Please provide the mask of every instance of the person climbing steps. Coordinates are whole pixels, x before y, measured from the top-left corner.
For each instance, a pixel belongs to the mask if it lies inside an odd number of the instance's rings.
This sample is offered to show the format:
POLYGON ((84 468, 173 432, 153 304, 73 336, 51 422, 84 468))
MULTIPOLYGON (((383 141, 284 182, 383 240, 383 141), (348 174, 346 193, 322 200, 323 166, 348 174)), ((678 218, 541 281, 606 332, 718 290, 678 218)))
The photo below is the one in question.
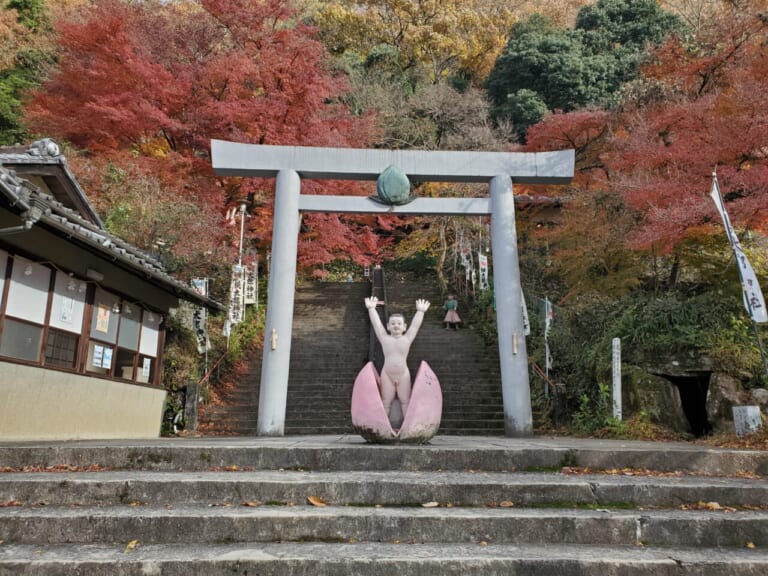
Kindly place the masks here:
POLYGON ((458 304, 455 294, 449 294, 443 308, 447 311, 443 321, 446 329, 452 328, 457 330, 462 321, 457 312, 458 304))

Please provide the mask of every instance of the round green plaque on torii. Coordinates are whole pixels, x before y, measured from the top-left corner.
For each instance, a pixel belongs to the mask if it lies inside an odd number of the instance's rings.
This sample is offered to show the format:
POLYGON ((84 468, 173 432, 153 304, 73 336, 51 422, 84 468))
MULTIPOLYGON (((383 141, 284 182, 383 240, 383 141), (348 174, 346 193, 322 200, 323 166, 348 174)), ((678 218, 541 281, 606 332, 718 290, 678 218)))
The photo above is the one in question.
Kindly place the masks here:
POLYGON ((412 201, 416 197, 411 195, 411 184, 407 176, 395 166, 390 165, 380 174, 377 180, 377 195, 369 197, 378 202, 389 205, 403 205, 412 201))

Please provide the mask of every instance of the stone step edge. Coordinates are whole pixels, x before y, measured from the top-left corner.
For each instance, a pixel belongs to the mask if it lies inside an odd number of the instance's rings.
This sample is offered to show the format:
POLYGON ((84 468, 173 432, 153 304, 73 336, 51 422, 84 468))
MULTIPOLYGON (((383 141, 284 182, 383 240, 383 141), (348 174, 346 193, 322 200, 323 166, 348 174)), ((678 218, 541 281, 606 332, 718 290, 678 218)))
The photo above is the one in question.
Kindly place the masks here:
POLYGON ((369 543, 295 543, 254 543, 188 546, 182 545, 144 545, 139 541, 131 548, 127 542, 109 546, 42 546, 0 545, 0 576, 16 576, 20 574, 83 574, 108 573, 112 576, 130 576, 153 573, 215 576, 252 571, 276 576, 350 574, 404 573, 422 576, 442 576, 446 574, 472 573, 493 576, 526 573, 542 576, 562 576, 568 574, 599 574, 645 576, 723 576, 758 576, 768 572, 768 554, 751 550, 709 550, 682 548, 652 549, 641 547, 615 547, 560 545, 535 546, 467 544, 436 545, 369 543))
POLYGON ((768 512, 737 512, 717 515, 696 511, 645 511, 641 512, 519 509, 498 508, 488 509, 380 508, 288 506, 253 507, 123 507, 76 507, 19 509, 0 514, 0 536, 6 543, 31 544, 81 543, 86 544, 118 542, 125 538, 143 540, 149 543, 190 543, 261 541, 320 542, 358 540, 393 542, 409 541, 440 544, 482 542, 542 545, 548 543, 566 544, 665 547, 718 547, 740 549, 748 546, 765 551, 768 546, 768 512))
POLYGON ((567 475, 526 472, 504 473, 441 472, 429 474, 414 472, 346 472, 342 478, 335 472, 263 471, 238 469, 229 471, 216 470, 197 472, 192 476, 177 472, 115 471, 59 473, 9 473, 0 475, 0 502, 17 502, 24 505, 51 504, 55 505, 90 504, 125 504, 131 502, 146 504, 192 503, 203 504, 229 501, 237 505, 246 500, 294 501, 300 505, 311 494, 333 505, 413 505, 431 502, 464 506, 487 506, 505 502, 515 506, 612 506, 670 508, 703 502, 715 510, 719 507, 765 506, 768 502, 768 483, 761 480, 730 478, 711 478, 695 476, 669 478, 649 476, 567 475))
POLYGON ((253 466, 260 469, 299 468, 318 470, 452 470, 505 471, 535 467, 581 466, 594 469, 639 468, 660 471, 690 471, 727 476, 740 472, 768 475, 768 452, 688 447, 662 443, 648 446, 643 443, 600 443, 603 447, 591 447, 567 442, 557 445, 538 445, 536 440, 516 442, 506 437, 437 435, 428 445, 404 445, 382 446, 367 444, 360 437, 350 434, 316 436, 250 437, 120 441, 75 441, 64 443, 22 443, 0 446, 0 467, 72 465, 130 469, 179 470, 205 470, 213 466, 253 466))

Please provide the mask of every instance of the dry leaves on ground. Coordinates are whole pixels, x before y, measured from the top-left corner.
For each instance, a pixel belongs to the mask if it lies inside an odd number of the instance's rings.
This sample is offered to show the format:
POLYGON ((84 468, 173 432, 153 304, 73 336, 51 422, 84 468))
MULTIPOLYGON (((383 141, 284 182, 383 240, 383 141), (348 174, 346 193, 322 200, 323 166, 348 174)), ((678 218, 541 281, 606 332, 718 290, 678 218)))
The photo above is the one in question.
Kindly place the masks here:
POLYGON ((699 501, 698 503, 692 504, 686 504, 679 506, 679 509, 684 510, 696 510, 730 512, 734 512, 738 509, 728 506, 723 506, 718 503, 713 501, 709 502, 699 501))
POLYGON ((49 466, 33 466, 11 467, 0 467, 0 473, 29 473, 48 472, 52 473, 69 472, 99 472, 112 470, 112 468, 106 467, 96 464, 85 466, 78 466, 66 464, 58 464, 49 466))
POLYGON ((254 467, 241 467, 237 465, 231 465, 227 466, 221 466, 209 467, 207 471, 216 472, 250 472, 254 471, 254 467))
POLYGON ((684 471, 680 470, 672 471, 665 471, 637 468, 624 468, 596 469, 585 467, 562 467, 561 472, 565 475, 608 475, 631 476, 670 477, 700 476, 705 477, 709 476, 742 478, 753 479, 759 479, 762 477, 754 472, 744 471, 738 471, 728 474, 709 474, 702 472, 684 471))
POLYGON ((499 507, 504 508, 510 508, 515 506, 514 502, 507 500, 502 500, 504 501, 497 502, 493 501, 486 504, 486 507, 493 508, 499 507))

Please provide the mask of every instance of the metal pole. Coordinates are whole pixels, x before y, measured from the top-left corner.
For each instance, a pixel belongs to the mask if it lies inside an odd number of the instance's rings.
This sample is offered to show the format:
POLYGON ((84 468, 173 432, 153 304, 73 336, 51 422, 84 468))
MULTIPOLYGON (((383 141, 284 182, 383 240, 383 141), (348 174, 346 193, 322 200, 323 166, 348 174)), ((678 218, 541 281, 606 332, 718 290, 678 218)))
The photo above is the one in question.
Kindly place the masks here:
POLYGON ((298 173, 292 170, 282 170, 277 174, 274 212, 271 263, 268 285, 268 296, 265 338, 263 352, 257 433, 261 436, 280 436, 284 435, 292 330, 298 239, 300 224, 299 206, 300 180, 298 173))
POLYGON ((550 308, 551 304, 546 296, 544 302, 544 336, 545 358, 545 372, 546 380, 544 384, 544 388, 545 398, 549 399, 549 374, 552 363, 552 359, 549 344, 548 337, 551 326, 550 308))
POLYGON ((511 178, 507 175, 499 175, 490 180, 491 210, 491 240, 493 252, 494 282, 505 424, 506 436, 530 436, 533 430, 529 383, 528 361, 522 309, 522 293, 518 259, 514 201, 511 178))
POLYGON ((239 245, 238 262, 238 269, 242 269, 242 264, 244 237, 244 226, 246 207, 246 203, 242 202, 240 205, 240 210, 241 220, 239 245))
POLYGON ((240 276, 241 309, 243 314, 243 319, 245 316, 245 299, 246 285, 248 281, 246 271, 243 267, 244 241, 244 224, 246 217, 246 203, 243 201, 240 205, 241 219, 240 240, 239 247, 238 264, 240 276))

